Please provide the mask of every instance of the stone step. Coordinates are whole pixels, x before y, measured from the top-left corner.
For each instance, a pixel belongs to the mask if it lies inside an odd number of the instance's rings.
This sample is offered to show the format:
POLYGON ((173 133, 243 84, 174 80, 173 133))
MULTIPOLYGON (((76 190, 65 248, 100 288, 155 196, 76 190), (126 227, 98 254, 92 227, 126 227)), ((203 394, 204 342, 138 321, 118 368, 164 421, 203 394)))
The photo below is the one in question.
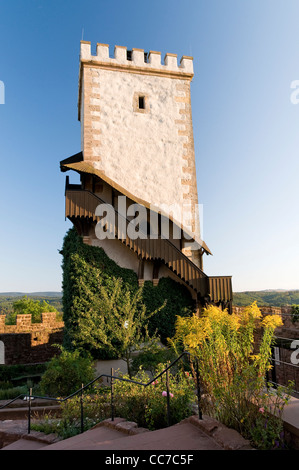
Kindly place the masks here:
MULTIPOLYGON (((150 431, 146 429, 137 427, 136 423, 129 422, 121 418, 109 419, 104 421, 88 431, 65 440, 55 440, 55 436, 48 436, 33 431, 29 436, 25 432, 25 422, 22 423, 23 428, 17 429, 15 423, 11 423, 11 433, 15 433, 15 442, 7 440, 2 450, 32 450, 36 449, 41 450, 149 450, 238 450, 251 449, 249 443, 235 431, 222 425, 215 420, 205 416, 203 420, 199 420, 197 416, 193 416, 171 427, 154 431, 150 431)), ((8 436, 8 427, 5 432, 8 436)))
POLYGON ((47 450, 139 450, 207 450, 223 450, 220 445, 202 431, 188 422, 179 426, 173 426, 168 428, 135 435, 126 437, 120 437, 113 440, 101 440, 101 428, 86 433, 85 439, 71 440, 67 440, 47 446, 47 450))
MULTIPOLYGON (((119 442, 123 440, 126 441, 131 437, 129 435, 117 430, 106 427, 100 427, 95 430, 91 430, 87 431, 82 434, 69 438, 47 446, 41 450, 96 450, 101 448, 101 446, 108 447, 112 444, 113 440, 117 442, 115 448, 118 448, 119 442)), ((126 449, 126 446, 122 447, 126 449)))
MULTIPOLYGON (((45 446, 51 444, 61 439, 57 435, 53 434, 45 434, 37 431, 31 430, 30 434, 28 434, 28 420, 7 420, 5 421, 0 421, 0 450, 6 449, 12 444, 18 442, 16 441, 24 440, 32 442, 38 442, 40 447, 45 446)), ((34 444, 26 444, 27 447, 35 445, 34 444)))
POLYGON ((196 415, 173 426, 155 431, 151 431, 141 428, 137 428, 136 423, 127 422, 118 418, 113 422, 109 420, 78 436, 62 441, 47 446, 46 450, 231 450, 250 449, 249 441, 247 441, 235 431, 218 424, 218 422, 207 417, 201 422, 196 415), (113 433, 113 441, 107 433, 108 429, 119 433, 118 435, 113 433), (127 437, 121 436, 119 432, 127 433, 127 437))
POLYGON ((0 450, 40 450, 41 448, 45 448, 46 444, 39 441, 25 439, 23 438, 22 438, 18 440, 7 446, 0 450))

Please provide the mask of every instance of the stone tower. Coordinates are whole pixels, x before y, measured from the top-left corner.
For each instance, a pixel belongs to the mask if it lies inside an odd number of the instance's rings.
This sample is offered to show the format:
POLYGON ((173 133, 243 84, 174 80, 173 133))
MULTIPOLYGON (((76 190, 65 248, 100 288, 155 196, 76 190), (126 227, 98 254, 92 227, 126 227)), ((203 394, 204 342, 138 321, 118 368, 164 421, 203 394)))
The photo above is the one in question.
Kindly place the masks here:
MULTIPOLYGON (((109 46, 105 44, 97 44, 96 55, 91 55, 91 43, 82 41, 80 53, 79 100, 78 107, 82 133, 82 149, 84 160, 89 162, 97 169, 136 196, 160 208, 175 208, 185 228, 200 240, 199 218, 191 106, 190 85, 193 75, 193 57, 183 56, 179 63, 175 54, 166 54, 162 64, 160 52, 151 51, 147 53, 140 49, 129 51, 125 47, 115 46, 113 59, 109 55, 109 46)), ((183 241, 183 249, 198 265, 203 266, 198 251, 191 253, 187 241, 183 241)))
POLYGON ((107 255, 121 266, 134 270, 138 274, 139 284, 150 279, 156 284, 161 277, 171 277, 187 286, 196 300, 202 305, 211 302, 231 305, 232 294, 231 277, 208 277, 203 271, 203 254, 212 254, 200 235, 190 88, 193 75, 193 57, 183 56, 178 63, 177 55, 166 53, 162 64, 160 52, 137 49, 128 50, 124 47, 116 46, 112 57, 107 44, 97 44, 96 55, 91 55, 91 42, 81 41, 80 52, 78 107, 78 118, 81 124, 81 152, 60 162, 62 171, 74 170, 80 174, 81 185, 70 185, 67 176, 66 191, 66 216, 74 225, 85 243, 103 248, 107 255), (132 213, 127 209, 135 205, 146 209, 144 219, 139 223, 147 234, 152 234, 152 213, 157 217, 157 229, 153 236, 133 238, 126 229, 130 226, 132 213), (108 205, 119 217, 104 224, 101 210, 108 205), (111 236, 102 238, 98 236, 97 229, 101 223, 111 236), (120 199, 125 196, 126 211, 120 210, 120 199), (165 220, 169 226, 167 237, 164 232, 165 220))

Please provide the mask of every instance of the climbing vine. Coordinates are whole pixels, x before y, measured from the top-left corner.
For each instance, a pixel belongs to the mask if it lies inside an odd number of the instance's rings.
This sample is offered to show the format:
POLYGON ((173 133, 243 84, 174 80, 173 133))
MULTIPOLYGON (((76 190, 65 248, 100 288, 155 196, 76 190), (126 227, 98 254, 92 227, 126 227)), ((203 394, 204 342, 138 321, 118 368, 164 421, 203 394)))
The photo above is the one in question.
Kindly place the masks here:
MULTIPOLYGON (((63 275, 63 317, 65 325, 64 340, 64 347, 70 350, 78 348, 90 353, 96 358, 107 359, 120 357, 121 351, 121 344, 115 330, 115 317, 111 317, 111 309, 107 308, 107 298, 114 298, 114 311, 120 313, 124 310, 129 297, 134 298, 137 294, 139 289, 137 275, 133 270, 120 267, 108 257, 102 248, 85 245, 73 227, 66 234, 61 252, 63 259, 62 263, 63 275), (96 325, 96 331, 92 332, 91 324, 96 325), (87 323, 89 327, 88 334, 86 328, 87 323), (118 295, 114 296, 117 288, 118 295)), ((188 290, 181 284, 170 278, 162 278, 156 287, 150 282, 145 282, 140 298, 140 306, 139 311, 144 310, 148 313, 143 316, 144 328, 150 336, 157 334, 163 343, 174 334, 176 316, 190 316, 194 311, 194 303, 188 290)))
POLYGON ((292 305, 292 309, 291 313, 292 317, 292 322, 295 323, 299 321, 299 305, 292 305))

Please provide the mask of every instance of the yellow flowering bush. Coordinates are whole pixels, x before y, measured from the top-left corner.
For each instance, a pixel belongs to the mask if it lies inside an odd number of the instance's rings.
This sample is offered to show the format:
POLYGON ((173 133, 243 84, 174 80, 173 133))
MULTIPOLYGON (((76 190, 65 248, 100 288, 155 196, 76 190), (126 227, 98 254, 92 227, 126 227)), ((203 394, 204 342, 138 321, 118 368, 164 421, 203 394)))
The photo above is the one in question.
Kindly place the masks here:
POLYGON ((257 410, 263 407, 265 396, 263 395, 266 373, 271 367, 271 345, 273 344, 275 328, 283 324, 279 315, 269 315, 264 317, 255 302, 238 313, 231 314, 215 306, 210 306, 204 310, 202 315, 183 318, 177 317, 175 336, 168 341, 178 354, 182 349, 190 351, 193 361, 197 360, 199 376, 202 390, 202 407, 204 412, 213 416, 225 424, 250 437, 251 433, 248 427, 252 427, 257 410))

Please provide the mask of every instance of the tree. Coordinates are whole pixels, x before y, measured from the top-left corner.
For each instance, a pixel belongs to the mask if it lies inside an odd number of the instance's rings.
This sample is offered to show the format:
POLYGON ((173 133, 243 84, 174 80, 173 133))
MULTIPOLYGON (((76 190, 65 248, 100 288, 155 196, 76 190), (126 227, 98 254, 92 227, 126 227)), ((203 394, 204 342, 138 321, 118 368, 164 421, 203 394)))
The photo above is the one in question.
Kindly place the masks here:
POLYGON ((83 316, 78 319, 78 327, 73 337, 73 345, 77 348, 84 350, 86 345, 100 351, 109 351, 110 355, 124 359, 127 364, 128 372, 131 378, 131 367, 130 367, 132 352, 141 348, 143 343, 146 343, 154 339, 149 336, 148 329, 148 320, 160 310, 164 307, 164 303, 154 311, 148 312, 142 300, 143 288, 139 288, 136 292, 132 293, 123 283, 121 279, 114 279, 114 286, 113 290, 109 289, 104 284, 99 284, 99 294, 95 299, 94 303, 90 309, 83 316))
POLYGON ((8 315, 7 322, 9 324, 14 324, 16 320, 16 316, 20 314, 32 314, 32 323, 37 323, 41 322, 41 314, 45 312, 54 312, 59 313, 56 308, 55 308, 43 300, 44 301, 34 300, 27 297, 29 296, 25 296, 13 302, 13 312, 8 315))

